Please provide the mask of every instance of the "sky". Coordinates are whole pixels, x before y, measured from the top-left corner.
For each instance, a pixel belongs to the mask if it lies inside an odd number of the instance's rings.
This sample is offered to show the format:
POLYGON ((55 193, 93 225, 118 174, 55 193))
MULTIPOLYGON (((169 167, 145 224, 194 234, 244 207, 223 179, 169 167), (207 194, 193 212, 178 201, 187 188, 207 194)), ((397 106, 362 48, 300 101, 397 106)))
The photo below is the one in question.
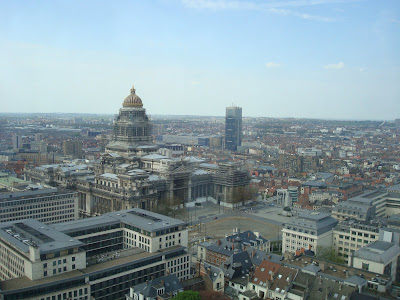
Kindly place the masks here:
POLYGON ((75 113, 116 114, 133 84, 148 114, 224 116, 226 106, 237 105, 243 107, 243 115, 251 117, 282 117, 367 120, 393 120, 400 117, 400 0, 350 0, 229 0, 79 1, 0 1, 0 112, 20 112, 41 113, 62 112, 75 113))

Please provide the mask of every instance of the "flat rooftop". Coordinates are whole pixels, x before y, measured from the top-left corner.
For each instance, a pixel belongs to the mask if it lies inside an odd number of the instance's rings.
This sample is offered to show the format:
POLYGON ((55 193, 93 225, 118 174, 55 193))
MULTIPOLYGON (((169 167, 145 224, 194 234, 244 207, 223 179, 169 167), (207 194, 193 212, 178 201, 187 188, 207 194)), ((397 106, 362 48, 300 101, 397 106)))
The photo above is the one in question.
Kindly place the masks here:
POLYGON ((75 193, 77 193, 72 191, 64 189, 51 188, 48 188, 44 189, 40 189, 31 191, 11 192, 0 193, 0 201, 16 200, 28 198, 33 198, 47 196, 59 194, 75 193))
POLYGON ((398 185, 389 186, 387 189, 390 191, 395 191, 399 192, 400 190, 400 184, 396 184, 398 185))
POLYGON ((21 179, 12 176, 8 176, 8 174, 2 173, 0 171, 0 185, 3 185, 8 187, 12 187, 14 183, 19 184, 29 184, 30 182, 25 181, 21 179), (4 174, 5 176, 2 175, 4 174))
POLYGON ((25 220, 13 221, 0 223, 0 237, 8 242, 24 253, 29 253, 29 246, 37 247, 40 251, 40 254, 44 254, 67 249, 82 247, 85 244, 51 227, 33 219, 27 219, 25 220))
POLYGON ((55 229, 66 233, 71 232, 93 228, 106 225, 110 225, 120 223, 131 225, 142 229, 149 232, 153 232, 178 226, 186 226, 186 222, 149 211, 143 209, 135 208, 134 209, 112 212, 99 216, 51 225, 55 229))
MULTIPOLYGON (((326 261, 313 257, 303 255, 295 259, 289 260, 284 260, 283 263, 296 266, 302 268, 313 263, 318 263, 321 269, 321 264, 325 263, 325 270, 321 270, 319 273, 340 278, 341 279, 345 280, 355 275, 360 276, 367 280, 371 280, 376 277, 376 273, 369 272, 365 270, 358 269, 345 265, 335 263, 326 261)), ((387 279, 389 278, 383 275, 378 276, 383 279, 387 279)))
POLYGON ((93 265, 81 270, 76 270, 58 275, 53 276, 37 280, 31 280, 25 276, 17 278, 4 281, 0 281, 0 290, 4 291, 8 291, 40 286, 74 278, 75 279, 86 277, 91 275, 91 274, 118 266, 137 261, 141 259, 162 255, 172 252, 181 248, 184 249, 182 246, 176 246, 153 253, 146 252, 139 248, 135 248, 126 250, 120 252, 121 257, 111 260, 93 265), (124 251, 125 251, 130 255, 124 255, 124 251))

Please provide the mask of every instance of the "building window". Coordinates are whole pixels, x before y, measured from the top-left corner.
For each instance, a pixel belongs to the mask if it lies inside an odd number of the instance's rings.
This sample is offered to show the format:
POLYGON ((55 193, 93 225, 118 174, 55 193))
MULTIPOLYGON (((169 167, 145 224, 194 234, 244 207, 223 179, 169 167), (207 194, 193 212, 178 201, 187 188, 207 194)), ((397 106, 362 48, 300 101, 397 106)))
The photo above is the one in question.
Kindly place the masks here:
POLYGON ((367 270, 369 270, 369 264, 365 263, 362 263, 362 269, 367 270))

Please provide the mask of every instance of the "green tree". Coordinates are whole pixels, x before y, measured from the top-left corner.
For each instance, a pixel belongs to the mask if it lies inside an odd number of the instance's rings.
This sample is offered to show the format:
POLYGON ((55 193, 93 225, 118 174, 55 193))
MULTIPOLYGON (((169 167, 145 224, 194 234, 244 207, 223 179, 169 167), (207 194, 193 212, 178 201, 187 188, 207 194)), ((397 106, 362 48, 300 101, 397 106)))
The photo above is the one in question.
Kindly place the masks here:
POLYGON ((190 291, 185 291, 177 294, 176 296, 171 299, 173 300, 201 300, 201 298, 199 292, 195 291, 192 291, 188 290, 190 291))
POLYGON ((341 264, 344 264, 345 262, 343 258, 341 258, 333 247, 318 247, 317 250, 317 258, 320 258, 329 261, 341 264))

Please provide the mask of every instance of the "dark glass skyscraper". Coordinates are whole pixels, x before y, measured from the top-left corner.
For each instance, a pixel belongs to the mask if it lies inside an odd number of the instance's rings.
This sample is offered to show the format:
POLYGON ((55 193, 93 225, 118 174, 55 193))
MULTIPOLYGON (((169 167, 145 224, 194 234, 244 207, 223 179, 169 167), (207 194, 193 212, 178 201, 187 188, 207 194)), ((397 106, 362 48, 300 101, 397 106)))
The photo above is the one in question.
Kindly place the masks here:
POLYGON ((242 129, 242 107, 231 106, 233 107, 227 107, 226 110, 225 136, 225 149, 233 151, 237 151, 237 147, 241 145, 242 129))

